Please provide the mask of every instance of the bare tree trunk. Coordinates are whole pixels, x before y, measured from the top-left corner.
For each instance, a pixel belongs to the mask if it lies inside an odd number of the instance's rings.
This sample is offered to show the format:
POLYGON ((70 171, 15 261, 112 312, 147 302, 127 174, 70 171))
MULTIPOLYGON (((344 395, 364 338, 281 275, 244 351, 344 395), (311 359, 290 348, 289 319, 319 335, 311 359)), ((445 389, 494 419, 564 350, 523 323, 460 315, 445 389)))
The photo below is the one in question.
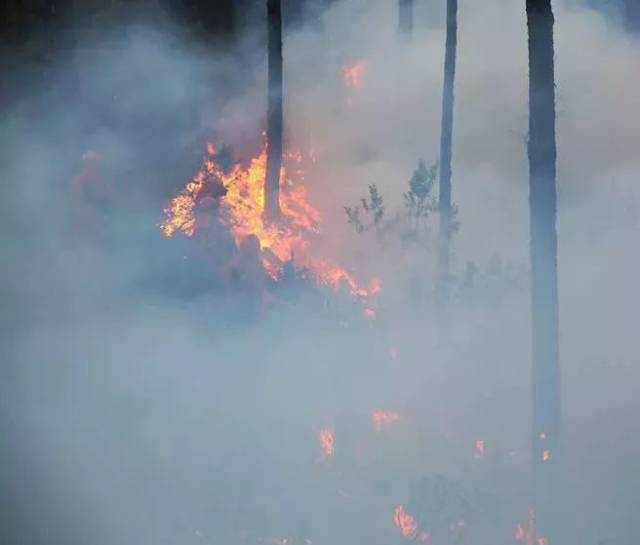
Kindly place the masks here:
POLYGON ((399 29, 401 33, 407 35, 411 35, 413 28, 413 0, 398 0, 399 8, 399 29))
POLYGON ((439 270, 440 296, 444 302, 448 297, 448 285, 450 261, 450 245, 452 222, 451 180, 452 172, 451 166, 452 158, 453 114, 454 106, 454 89, 456 65, 457 43, 457 0, 447 0, 446 40, 444 74, 440 152, 439 207, 440 220, 439 231, 439 270))
POLYGON ((283 143, 283 73, 281 0, 267 0, 268 26, 268 116, 267 139, 267 161, 265 187, 265 216, 271 220, 277 220, 280 215, 279 197, 280 179, 280 172, 282 163, 283 143))
POLYGON ((532 267, 532 429, 534 500, 541 532, 547 532, 550 523, 548 513, 551 502, 551 487, 556 478, 560 422, 560 389, 557 270, 556 191, 555 87, 554 74, 553 14, 550 0, 526 0, 529 50, 529 145, 531 259, 532 267))

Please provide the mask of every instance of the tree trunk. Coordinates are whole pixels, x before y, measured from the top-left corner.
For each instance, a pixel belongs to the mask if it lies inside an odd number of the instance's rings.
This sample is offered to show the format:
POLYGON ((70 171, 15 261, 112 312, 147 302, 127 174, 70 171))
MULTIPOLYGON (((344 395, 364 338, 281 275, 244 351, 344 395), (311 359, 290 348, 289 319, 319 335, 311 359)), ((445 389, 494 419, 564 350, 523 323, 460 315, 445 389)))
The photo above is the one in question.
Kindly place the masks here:
POLYGON ((283 146, 283 77, 282 32, 281 0, 267 0, 268 26, 268 116, 267 139, 267 162, 265 186, 265 213, 267 218, 275 221, 280 217, 279 193, 283 146))
POLYGON ((555 85, 554 74, 553 13, 550 0, 526 0, 529 48, 529 135, 530 217, 532 284, 532 427, 534 498, 538 521, 545 532, 550 524, 546 511, 550 510, 551 487, 555 479, 558 454, 560 419, 560 387, 558 321, 556 201, 555 85))
POLYGON ((411 35, 413 28, 413 0, 398 0, 399 8, 399 29, 401 33, 405 35, 411 35))
POLYGON ((447 0, 446 40, 444 74, 440 152, 439 207, 440 220, 439 231, 439 271, 440 295, 444 302, 448 296, 448 288, 450 253, 450 244, 452 221, 451 176, 453 121, 454 99, 454 89, 456 65, 457 43, 457 0, 447 0))

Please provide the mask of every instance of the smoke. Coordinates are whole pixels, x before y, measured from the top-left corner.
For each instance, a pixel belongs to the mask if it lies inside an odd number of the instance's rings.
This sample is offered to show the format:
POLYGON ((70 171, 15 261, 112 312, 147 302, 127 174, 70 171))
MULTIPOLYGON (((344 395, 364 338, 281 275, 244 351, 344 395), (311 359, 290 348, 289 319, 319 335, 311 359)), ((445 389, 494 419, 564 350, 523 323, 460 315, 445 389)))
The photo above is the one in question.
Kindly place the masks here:
MULTIPOLYGON (((259 149, 266 111, 264 33, 259 18, 231 43, 213 47, 194 43, 185 30, 155 13, 124 26, 97 25, 73 36, 73 47, 40 64, 27 50, 15 54, 1 122, 2 228, 3 361, 0 430, 0 535, 4 544, 260 543, 309 538, 316 543, 385 542, 402 539, 392 520, 395 507, 403 504, 425 528, 430 524, 427 480, 441 476, 461 489, 471 506, 469 543, 512 543, 517 522, 526 522, 529 499, 529 297, 528 293, 527 42, 523 2, 460 2, 452 190, 462 226, 454 241, 456 274, 461 286, 445 327, 433 311, 435 221, 423 246, 381 245, 373 233, 354 234, 343 213, 376 183, 390 215, 403 208, 403 193, 420 157, 433 164, 438 156, 444 36, 442 3, 417 1, 411 42, 398 37, 396 2, 342 0, 289 27, 285 36, 285 137, 290 146, 313 150, 318 159, 306 176, 311 200, 323 214, 322 233, 313 244, 363 277, 383 279, 374 320, 363 320, 359 305, 340 295, 311 296, 267 307, 247 321, 235 304, 213 294, 187 298, 177 280, 187 240, 164 238, 159 230, 164 205, 199 168, 205 140, 230 145, 239 160, 259 149), (73 201, 73 184, 93 154, 100 174, 112 186, 114 206, 103 229, 80 228, 73 201), (347 89, 342 78, 343 66, 365 61, 362 89, 347 89), (379 433, 369 418, 373 409, 397 411, 401 419, 379 433), (323 428, 335 434, 335 455, 323 461, 318 434, 323 428), (480 272, 470 285, 468 262, 480 272)), ((601 15, 568 1, 555 5, 559 172, 559 256, 565 481, 562 488, 567 543, 637 543, 638 445, 635 422, 638 349, 635 335, 638 223, 638 41, 601 15)), ((444 519, 464 516, 454 506, 444 519)))

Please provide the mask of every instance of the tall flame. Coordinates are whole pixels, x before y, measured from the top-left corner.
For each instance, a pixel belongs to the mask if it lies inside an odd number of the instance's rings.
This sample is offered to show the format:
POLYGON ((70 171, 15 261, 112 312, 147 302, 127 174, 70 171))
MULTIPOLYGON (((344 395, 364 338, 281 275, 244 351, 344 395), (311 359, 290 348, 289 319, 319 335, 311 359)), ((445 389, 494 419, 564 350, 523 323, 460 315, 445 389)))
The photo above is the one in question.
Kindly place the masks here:
POLYGON ((303 157, 300 151, 285 154, 285 165, 297 165, 290 173, 288 166, 282 166, 281 176, 280 205, 283 219, 276 224, 266 221, 263 215, 264 205, 264 181, 266 174, 266 149, 264 148, 244 166, 238 163, 226 172, 216 161, 216 148, 209 144, 208 155, 199 172, 171 202, 165 210, 165 219, 160 228, 168 238, 179 231, 191 237, 195 234, 197 227, 194 210, 208 179, 215 179, 222 183, 226 191, 222 201, 223 221, 230 229, 238 245, 247 235, 256 235, 265 256, 263 262, 266 270, 274 279, 278 277, 285 262, 294 259, 297 266, 308 270, 319 283, 337 287, 345 285, 353 295, 365 298, 380 292, 380 282, 375 278, 368 287, 360 285, 351 274, 327 259, 313 256, 310 250, 310 238, 318 233, 321 220, 320 212, 308 202, 306 189, 303 184, 304 172, 301 166, 303 157))

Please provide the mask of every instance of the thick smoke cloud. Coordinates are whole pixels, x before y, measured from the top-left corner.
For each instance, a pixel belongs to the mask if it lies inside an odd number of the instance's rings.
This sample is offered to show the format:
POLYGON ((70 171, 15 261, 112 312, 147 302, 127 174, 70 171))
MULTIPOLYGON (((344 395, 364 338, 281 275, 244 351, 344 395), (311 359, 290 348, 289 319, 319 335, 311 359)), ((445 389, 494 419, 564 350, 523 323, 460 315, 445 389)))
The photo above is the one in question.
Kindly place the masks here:
MULTIPOLYGON (((15 61, 1 123, 2 233, 3 350, 0 431, 1 542, 26 544, 265 543, 275 539, 310 537, 315 543, 401 540, 392 515, 397 504, 415 505, 421 480, 441 475, 458 484, 474 505, 473 543, 512 543, 516 524, 527 519, 529 451, 529 298, 528 294, 527 45, 523 2, 461 0, 454 140, 453 191, 462 227, 455 237, 455 272, 463 278, 468 261, 482 271, 480 295, 456 300, 445 328, 433 312, 434 249, 381 248, 373 236, 353 234, 342 211, 376 183, 391 210, 402 208, 402 194, 419 158, 433 163, 438 155, 444 33, 442 3, 417 1, 413 40, 399 39, 395 1, 336 1, 314 21, 290 26, 285 37, 286 137, 290 146, 312 147, 319 159, 307 176, 310 197, 325 218, 318 246, 365 277, 380 276, 383 284, 376 321, 362 321, 358 307, 335 296, 267 309, 255 321, 236 320, 210 295, 187 300, 175 295, 170 273, 187 241, 164 239, 158 229, 166 203, 200 167, 203 140, 230 144, 240 159, 260 147, 265 108, 264 28, 250 27, 233 45, 214 50, 191 42, 185 31, 157 14, 125 27, 79 36, 73 50, 35 69, 15 61), (101 172, 113 182, 117 207, 105 236, 79 231, 74 221, 70 188, 88 152, 99 154, 101 172), (373 431, 368 415, 373 408, 397 409, 402 420, 383 435, 373 431), (366 63, 362 90, 346 89, 341 68, 361 59, 366 63), (316 434, 325 427, 336 431, 336 457, 323 462, 316 434), (497 263, 514 270, 516 288, 506 290, 497 263), (486 455, 478 457, 478 440, 486 444, 486 455)), ((556 74, 558 103, 560 294, 566 482, 561 486, 568 543, 638 543, 634 508, 638 502, 637 380, 638 345, 635 336, 638 223, 638 40, 598 13, 568 0, 556 4, 556 74)))

